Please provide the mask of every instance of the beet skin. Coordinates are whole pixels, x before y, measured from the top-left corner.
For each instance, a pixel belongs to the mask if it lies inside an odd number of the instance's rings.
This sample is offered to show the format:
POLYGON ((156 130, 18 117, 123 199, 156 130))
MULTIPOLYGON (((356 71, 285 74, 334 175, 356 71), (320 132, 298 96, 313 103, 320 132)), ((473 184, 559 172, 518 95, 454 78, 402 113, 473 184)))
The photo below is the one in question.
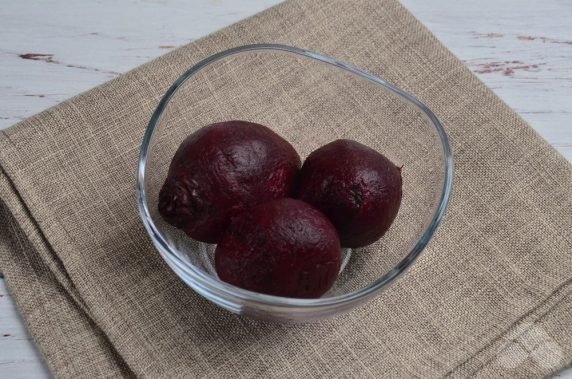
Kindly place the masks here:
POLYGON ((317 298, 324 294, 334 283, 340 270, 341 258, 339 238, 333 225, 322 213, 302 201, 291 199, 280 199, 261 204, 235 218, 217 247, 215 253, 215 269, 220 279, 226 282, 245 289, 261 293, 287 297, 306 298, 317 298))
POLYGON ((375 242, 387 231, 398 213, 402 195, 402 184, 401 169, 397 167, 387 158, 373 149, 351 140, 336 140, 312 152, 304 162, 298 180, 296 197, 312 205, 324 213, 334 224, 339 234, 342 246, 347 247, 361 247, 375 242))
POLYGON ((245 121, 228 121, 205 126, 186 138, 178 149, 170 165, 168 175, 159 195, 159 212, 167 222, 182 230, 192 238, 209 243, 217 243, 233 215, 266 201, 285 197, 291 194, 295 178, 301 163, 298 154, 288 142, 265 126, 245 121))

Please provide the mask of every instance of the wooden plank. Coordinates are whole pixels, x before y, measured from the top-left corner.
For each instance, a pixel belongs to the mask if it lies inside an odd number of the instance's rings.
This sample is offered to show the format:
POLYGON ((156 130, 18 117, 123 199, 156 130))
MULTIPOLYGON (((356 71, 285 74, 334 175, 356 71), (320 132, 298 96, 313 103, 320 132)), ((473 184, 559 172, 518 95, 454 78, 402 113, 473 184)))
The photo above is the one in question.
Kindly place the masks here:
POLYGON ((458 1, 450 0, 401 0, 405 5, 454 53, 469 66, 471 70, 527 121, 566 158, 572 162, 572 29, 569 24, 572 19, 572 8, 570 2, 561 0, 547 0, 540 4, 536 2, 511 0, 458 1))
POLYGON ((0 280, 0 378, 36 378, 45 377, 48 372, 39 352, 33 343, 26 329, 13 300, 7 290, 4 280, 0 280))

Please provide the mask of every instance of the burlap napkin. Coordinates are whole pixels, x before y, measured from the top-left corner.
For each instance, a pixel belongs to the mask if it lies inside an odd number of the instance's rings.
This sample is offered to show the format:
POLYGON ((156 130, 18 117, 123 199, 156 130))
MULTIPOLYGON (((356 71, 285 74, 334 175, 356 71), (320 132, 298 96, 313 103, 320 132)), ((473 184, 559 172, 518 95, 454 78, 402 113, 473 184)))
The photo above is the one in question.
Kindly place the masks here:
POLYGON ((344 377, 539 376, 549 374, 570 363, 572 356, 572 167, 486 87, 395 0, 325 1, 290 1, 173 52, 0 133, 1 268, 34 337, 54 374, 59 377, 135 375, 149 377, 279 377, 344 377), (135 170, 140 142, 149 117, 163 92, 186 68, 203 58, 228 47, 257 42, 283 43, 319 51, 379 75, 417 96, 436 112, 450 134, 456 159, 455 191, 450 210, 439 232, 414 267, 391 288, 365 306, 341 317, 309 325, 264 324, 227 313, 195 294, 170 271, 153 248, 139 220, 134 194, 135 170))

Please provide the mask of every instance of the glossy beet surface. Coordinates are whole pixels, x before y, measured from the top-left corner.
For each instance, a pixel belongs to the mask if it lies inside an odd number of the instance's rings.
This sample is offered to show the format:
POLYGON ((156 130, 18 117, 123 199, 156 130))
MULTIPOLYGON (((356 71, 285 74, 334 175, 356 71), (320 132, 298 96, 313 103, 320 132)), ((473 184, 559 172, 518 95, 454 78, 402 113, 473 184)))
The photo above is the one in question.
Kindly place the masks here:
POLYGON ((398 213, 402 195, 402 186, 401 169, 397 167, 387 158, 373 149, 351 140, 337 140, 318 149, 310 154, 304 163, 298 179, 297 197, 321 210, 334 224, 340 236, 342 247, 361 247, 372 243, 379 239, 388 229, 398 213))
POLYGON ((221 280, 242 288, 261 293, 287 297, 310 298, 320 297, 333 285, 339 273, 341 261, 341 253, 339 239, 334 226, 322 213, 302 201, 291 199, 281 199, 261 204, 235 218, 216 249, 215 256, 215 269, 221 280))
POLYGON ((220 239, 232 216, 246 209, 265 201, 285 197, 291 194, 296 174, 300 167, 300 158, 292 146, 285 140, 268 128, 258 124, 242 121, 231 121, 207 125, 186 138, 178 149, 171 163, 166 181, 160 191, 158 208, 161 215, 167 222, 185 231, 190 237, 204 242, 215 243, 220 239))

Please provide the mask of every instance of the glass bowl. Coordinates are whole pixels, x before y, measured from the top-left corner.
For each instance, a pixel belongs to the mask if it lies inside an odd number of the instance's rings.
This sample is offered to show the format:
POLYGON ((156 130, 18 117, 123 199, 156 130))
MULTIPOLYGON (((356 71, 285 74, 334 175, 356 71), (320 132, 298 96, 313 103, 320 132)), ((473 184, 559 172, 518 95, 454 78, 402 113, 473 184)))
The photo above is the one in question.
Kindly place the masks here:
POLYGON ((282 45, 259 44, 237 47, 213 55, 185 71, 166 92, 152 116, 142 142, 137 179, 137 197, 142 220, 156 248, 168 264, 181 279, 202 296, 231 312, 266 320, 303 322, 325 318, 347 311, 370 300, 398 278, 415 261, 432 237, 444 214, 452 191, 453 163, 451 151, 446 134, 436 116, 417 99, 380 78, 349 65, 310 51, 282 45), (163 221, 157 210, 158 194, 167 174, 170 161, 179 145, 187 135, 207 124, 228 120, 247 120, 268 126, 291 143, 303 159, 312 151, 325 144, 340 138, 352 139, 378 150, 403 169, 403 199, 398 215, 388 232, 377 243, 358 249, 344 249, 342 270, 332 289, 319 299, 286 298, 256 293, 233 286, 218 279, 213 266, 214 246, 193 240, 163 221))

